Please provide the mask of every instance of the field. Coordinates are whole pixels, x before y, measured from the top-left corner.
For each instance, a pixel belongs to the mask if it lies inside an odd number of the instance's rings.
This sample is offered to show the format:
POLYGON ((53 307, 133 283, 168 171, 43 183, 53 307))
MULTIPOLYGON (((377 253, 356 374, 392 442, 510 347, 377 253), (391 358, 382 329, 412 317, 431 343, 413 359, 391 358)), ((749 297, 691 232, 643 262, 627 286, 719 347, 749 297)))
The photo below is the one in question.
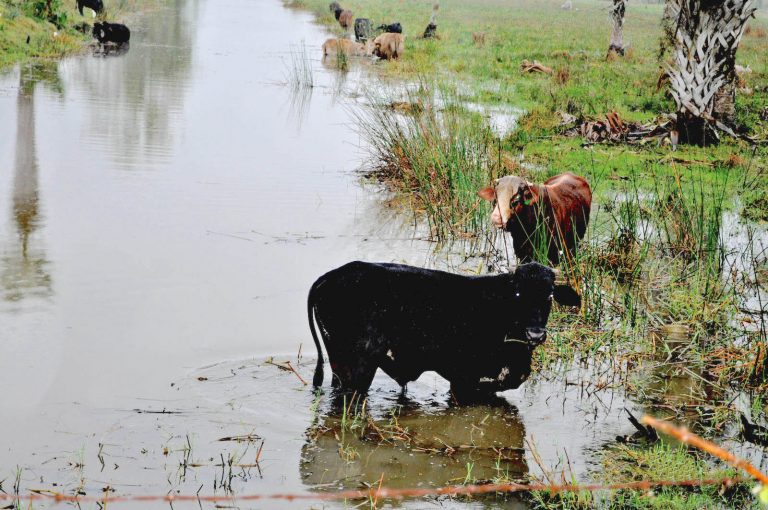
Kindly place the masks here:
MULTIPOLYGON (((719 144, 707 147, 671 146, 669 137, 588 141, 572 126, 603 119, 614 111, 624 124, 660 126, 675 106, 660 78, 665 57, 661 42, 661 4, 629 3, 624 38, 631 44, 626 56, 606 55, 610 27, 607 2, 575 2, 575 11, 561 10, 559 2, 441 1, 437 18, 439 39, 421 39, 433 6, 427 1, 385 3, 360 0, 341 2, 358 16, 370 18, 375 24, 401 21, 406 37, 406 53, 399 61, 379 63, 382 83, 392 78, 411 84, 397 94, 371 83, 368 93, 371 106, 358 116, 358 126, 371 146, 370 177, 383 181, 427 221, 432 238, 443 244, 463 243, 467 252, 486 255, 500 269, 510 262, 508 242, 489 228, 490 207, 475 192, 501 175, 516 174, 536 183, 567 170, 588 178, 594 198, 590 227, 577 255, 562 265, 564 276, 582 290, 584 304, 578 314, 559 312, 552 323, 553 334, 537 360, 539 372, 553 375, 574 359, 588 367, 607 362, 648 413, 674 420, 713 440, 730 439, 741 445, 740 414, 750 421, 765 421, 768 366, 765 314, 766 250, 768 135, 768 40, 764 10, 750 21, 736 61, 750 70, 740 76, 736 108, 739 139, 724 135, 719 144), (554 73, 522 73, 520 67, 524 59, 549 66, 554 73)), ((662 479, 679 470, 723 469, 706 458, 675 446, 627 446, 603 455, 604 468, 597 479, 662 479)), ((715 490, 664 490, 654 500, 635 493, 598 497, 583 494, 572 499, 558 496, 534 498, 536 506, 696 508, 736 503, 715 490)), ((339 37, 348 36, 337 26, 324 0, 297 0, 290 5, 309 9, 339 37)))

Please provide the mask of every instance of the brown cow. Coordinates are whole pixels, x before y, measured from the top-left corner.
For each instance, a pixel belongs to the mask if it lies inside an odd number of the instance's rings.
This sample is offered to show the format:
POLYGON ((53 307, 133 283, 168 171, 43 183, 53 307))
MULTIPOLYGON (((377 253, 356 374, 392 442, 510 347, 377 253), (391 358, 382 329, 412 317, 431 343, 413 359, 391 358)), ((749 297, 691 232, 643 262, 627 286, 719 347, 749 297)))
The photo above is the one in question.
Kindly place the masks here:
POLYGON ((337 55, 338 53, 342 53, 348 56, 370 56, 372 45, 360 43, 346 39, 336 39, 332 38, 327 40, 326 40, 322 46, 324 56, 331 55, 337 55))
POLYGON ((342 28, 348 29, 352 26, 354 18, 352 11, 345 9, 340 12, 337 18, 339 23, 342 28))
POLYGON ((373 42, 373 54, 376 56, 386 60, 397 59, 403 54, 405 47, 405 40, 403 35, 398 33, 385 33, 376 37, 373 42))
POLYGON ((488 187, 477 192, 481 198, 491 201, 496 200, 491 220, 496 228, 502 228, 511 234, 515 253, 521 263, 533 260, 534 251, 538 248, 547 250, 549 262, 554 265, 558 264, 561 255, 572 256, 578 242, 584 235, 588 224, 592 198, 590 186, 585 179, 570 173, 565 173, 549 179, 540 185, 533 184, 517 176, 506 176, 497 180, 495 187, 488 187), (546 230, 540 230, 543 224, 546 230), (542 233, 544 238, 536 234, 542 233))

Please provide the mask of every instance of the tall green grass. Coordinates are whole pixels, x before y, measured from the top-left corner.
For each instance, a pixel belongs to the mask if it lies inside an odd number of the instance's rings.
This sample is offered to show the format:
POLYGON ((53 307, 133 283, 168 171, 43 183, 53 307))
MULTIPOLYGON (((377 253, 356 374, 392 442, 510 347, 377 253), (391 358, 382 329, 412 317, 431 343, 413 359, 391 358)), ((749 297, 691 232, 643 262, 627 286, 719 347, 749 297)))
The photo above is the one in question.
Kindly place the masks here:
POLYGON ((498 141, 485 120, 479 115, 466 111, 456 97, 421 83, 417 90, 407 92, 404 101, 396 101, 391 96, 374 93, 370 94, 368 107, 356 112, 359 126, 371 150, 373 174, 413 198, 415 207, 425 213, 432 235, 438 240, 474 237, 485 230, 487 208, 478 202, 477 191, 490 184, 497 173, 498 141))

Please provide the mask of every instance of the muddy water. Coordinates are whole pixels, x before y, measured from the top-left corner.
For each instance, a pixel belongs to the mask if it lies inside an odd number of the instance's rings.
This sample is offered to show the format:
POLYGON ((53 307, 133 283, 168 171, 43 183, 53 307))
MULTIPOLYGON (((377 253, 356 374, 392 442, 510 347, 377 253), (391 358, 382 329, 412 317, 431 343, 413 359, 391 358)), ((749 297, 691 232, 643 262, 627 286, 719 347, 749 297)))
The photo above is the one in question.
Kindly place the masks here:
MULTIPOLYGON (((0 77, 0 381, 3 393, 0 432, 0 480, 14 480, 19 472, 21 489, 48 489, 97 495, 108 489, 120 494, 208 493, 309 492, 374 483, 388 465, 393 486, 462 483, 470 466, 472 478, 489 479, 503 472, 514 479, 538 472, 529 444, 536 445, 545 465, 562 469, 567 456, 577 475, 585 477, 595 468, 594 453, 618 433, 631 432, 621 414, 623 395, 589 387, 594 376, 574 367, 555 383, 536 379, 508 395, 507 407, 456 409, 447 404, 447 384, 432 374, 411 386, 405 405, 387 377, 377 377, 370 404, 384 424, 396 407, 400 422, 418 440, 384 447, 352 437, 342 456, 335 432, 339 417, 329 414, 328 402, 316 399, 294 375, 265 363, 266 357, 281 352, 309 379, 312 350, 305 319, 305 292, 317 275, 352 259, 395 261, 458 270, 480 266, 448 250, 437 254, 412 226, 412 219, 389 208, 378 190, 362 187, 355 172, 365 158, 349 112, 362 86, 378 81, 369 64, 358 63, 345 75, 313 59, 315 87, 297 94, 284 85, 292 47, 303 42, 314 58, 327 35, 304 12, 285 9, 278 0, 247 2, 192 0, 171 3, 132 22, 133 41, 127 53, 85 56, 13 70, 0 77), (252 465, 262 438, 265 442, 258 467, 252 465), (294 359, 302 347, 303 365, 294 359)), ((257 505, 284 509, 285 501, 257 505)), ((455 502, 472 508, 480 502, 455 502)))

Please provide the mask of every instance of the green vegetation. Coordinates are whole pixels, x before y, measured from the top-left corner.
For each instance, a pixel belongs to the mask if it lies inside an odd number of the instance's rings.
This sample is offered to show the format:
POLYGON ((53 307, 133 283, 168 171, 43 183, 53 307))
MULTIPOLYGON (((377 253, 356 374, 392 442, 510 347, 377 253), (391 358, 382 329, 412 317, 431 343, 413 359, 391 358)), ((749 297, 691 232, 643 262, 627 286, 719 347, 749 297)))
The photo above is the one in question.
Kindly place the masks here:
MULTIPOLYGON (((91 38, 90 28, 94 21, 90 9, 84 8, 84 17, 80 15, 73 0, 0 0, 0 70, 17 63, 21 63, 34 59, 52 59, 79 52, 91 38)), ((105 3, 105 10, 98 18, 114 20, 120 19, 130 12, 134 12, 147 7, 153 0, 114 0, 105 3)))
MULTIPOLYGON (((564 278, 582 289, 582 311, 555 310, 550 321, 550 339, 536 351, 535 370, 550 374, 575 359, 592 366, 609 366, 630 394, 647 412, 674 419, 717 441, 738 419, 737 395, 749 402, 752 420, 766 419, 761 394, 768 390, 768 329, 765 323, 766 258, 764 253, 768 174, 768 40, 764 10, 750 24, 738 54, 737 63, 752 70, 741 76, 737 96, 737 131, 756 142, 724 136, 720 144, 708 147, 673 146, 664 133, 654 138, 588 142, 577 129, 582 122, 601 120, 614 111, 625 125, 660 126, 675 107, 660 79, 662 74, 661 27, 662 4, 629 3, 624 36, 631 46, 626 56, 605 58, 610 30, 607 2, 578 0, 573 11, 560 10, 561 1, 442 0, 437 20, 439 40, 420 39, 432 11, 432 1, 394 2, 347 0, 343 6, 377 23, 400 21, 407 36, 405 55, 399 61, 378 63, 384 76, 401 78, 412 84, 407 93, 375 89, 357 120, 372 149, 373 175, 393 187, 413 209, 423 213, 435 241, 465 240, 467 250, 506 266, 505 244, 489 226, 490 207, 476 196, 477 191, 502 175, 517 174, 537 183, 567 170, 585 176, 592 186, 594 198, 589 230, 576 256, 562 264, 564 278), (523 109, 514 131, 498 133, 488 121, 495 111, 509 112, 523 109), (521 73, 520 64, 525 59, 553 68, 553 73, 521 73)), ((751 505, 753 500, 743 487, 723 492, 713 487, 595 494, 538 494, 533 500, 537 507, 659 508, 691 508, 751 505)), ((651 480, 720 476, 719 468, 674 446, 607 448, 600 480, 651 480)), ((337 35, 343 34, 322 0, 302 0, 337 35)))
MULTIPOLYGON (((618 509, 626 508, 641 509, 668 509, 691 510, 703 508, 759 508, 750 493, 748 485, 740 484, 730 487, 706 485, 699 487, 660 487, 642 491, 621 490, 610 492, 581 492, 563 493, 535 492, 530 495, 530 502, 534 508, 593 508, 618 509)), ((616 484, 655 480, 678 481, 733 478, 739 474, 733 469, 712 466, 681 446, 662 443, 644 448, 617 447, 609 450, 603 459, 604 469, 603 476, 605 484, 616 484)))

